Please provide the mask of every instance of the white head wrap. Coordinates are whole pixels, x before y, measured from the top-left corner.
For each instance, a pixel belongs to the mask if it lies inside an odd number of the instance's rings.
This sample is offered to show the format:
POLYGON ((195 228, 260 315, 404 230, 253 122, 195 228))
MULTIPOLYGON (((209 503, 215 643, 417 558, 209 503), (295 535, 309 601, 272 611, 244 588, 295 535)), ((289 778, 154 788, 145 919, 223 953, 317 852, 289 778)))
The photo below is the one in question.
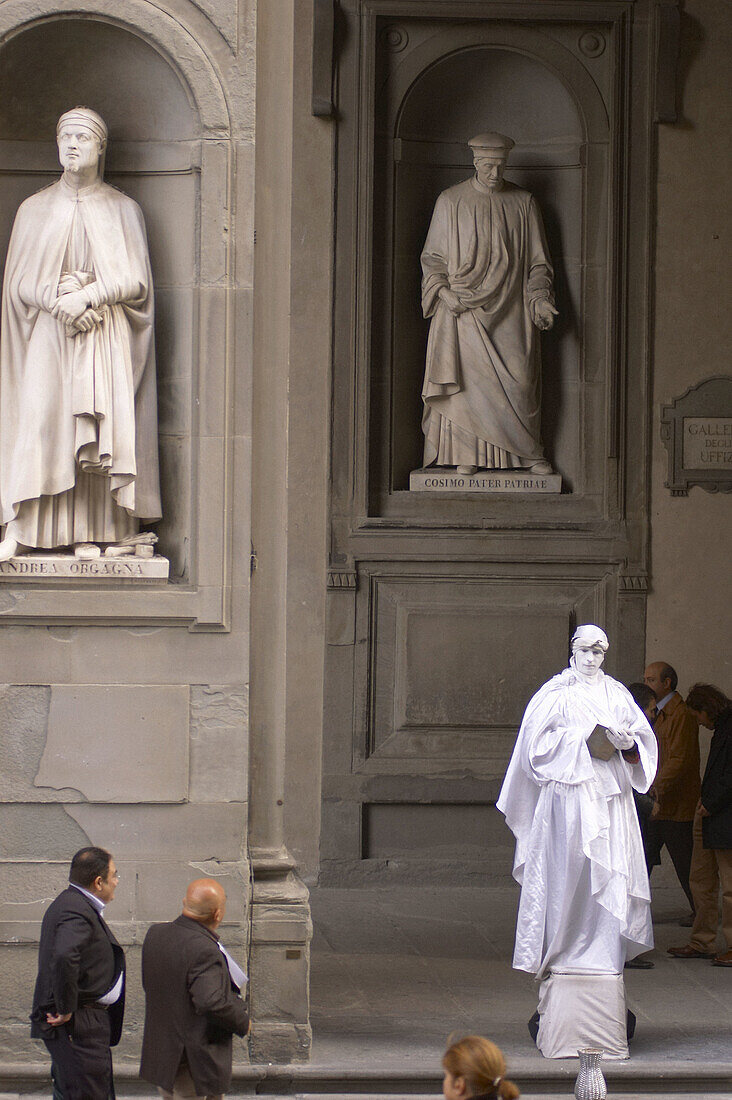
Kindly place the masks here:
POLYGON ((604 631, 596 625, 589 624, 578 627, 573 636, 571 641, 572 649, 579 648, 591 648, 597 645, 605 651, 607 651, 609 647, 608 639, 604 631))
POLYGON ((57 136, 63 125, 70 123, 80 124, 91 130, 102 143, 106 143, 108 135, 108 128, 102 117, 96 112, 90 108, 80 105, 66 112, 59 118, 56 131, 57 136))

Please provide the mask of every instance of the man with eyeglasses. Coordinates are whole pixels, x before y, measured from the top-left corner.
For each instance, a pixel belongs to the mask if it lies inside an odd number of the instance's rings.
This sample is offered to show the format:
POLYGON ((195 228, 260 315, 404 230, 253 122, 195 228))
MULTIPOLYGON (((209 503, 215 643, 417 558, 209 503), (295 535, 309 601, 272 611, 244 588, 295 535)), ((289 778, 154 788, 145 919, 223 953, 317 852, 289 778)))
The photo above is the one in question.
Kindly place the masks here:
POLYGON ((51 1056, 54 1100, 109 1100, 114 1097, 110 1047, 119 1043, 124 1010, 125 972, 125 954, 103 918, 105 905, 113 899, 119 876, 110 852, 98 847, 86 847, 77 852, 72 859, 68 886, 50 905, 44 916, 41 930, 38 971, 31 1016, 31 1036, 43 1040, 51 1056))

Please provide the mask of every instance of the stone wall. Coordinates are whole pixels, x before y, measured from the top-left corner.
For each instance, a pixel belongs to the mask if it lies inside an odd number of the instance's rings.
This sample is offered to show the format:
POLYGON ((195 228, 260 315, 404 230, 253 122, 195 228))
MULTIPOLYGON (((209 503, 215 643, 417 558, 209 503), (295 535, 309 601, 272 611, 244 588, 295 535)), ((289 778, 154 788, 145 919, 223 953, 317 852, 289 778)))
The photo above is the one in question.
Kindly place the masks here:
MULTIPOLYGON (((119 1061, 134 1062, 140 1038, 139 946, 150 922, 175 918, 188 880, 205 874, 222 879, 229 904, 222 935, 242 964, 258 977, 254 993, 265 999, 250 934, 252 919, 249 846, 249 735, 251 400, 254 235, 255 7, 253 0, 181 0, 120 6, 115 0, 7 0, 0 11, 0 68, 13 90, 0 111, 0 225, 2 258, 17 202, 59 175, 53 145, 55 118, 74 103, 90 103, 107 119, 110 129, 109 178, 141 203, 147 226, 155 281, 163 508, 159 545, 172 563, 168 584, 95 583, 94 576, 53 583, 4 578, 0 592, 0 629, 4 656, 0 697, 0 973, 3 988, 0 1063, 43 1061, 46 1053, 27 1037, 40 918, 48 903, 64 885, 73 851, 89 843, 112 850, 122 878, 107 918, 129 953, 129 1006, 119 1061)), ((249 1057, 239 1043, 237 1060, 249 1057)))
POLYGON ((732 597, 732 572, 728 561, 732 526, 730 497, 692 488, 688 497, 672 497, 664 483, 668 478, 667 453, 659 434, 660 407, 711 375, 731 375, 729 351, 732 329, 728 305, 731 290, 728 255, 732 217, 729 201, 729 180, 732 169, 728 59, 732 45, 732 20, 728 6, 705 0, 687 0, 682 18, 679 124, 658 127, 658 222, 656 240, 656 295, 654 347, 651 508, 652 538, 652 585, 648 603, 647 659, 668 661, 677 668, 682 692, 698 680, 712 681, 732 695, 732 659, 725 631, 725 611, 732 597))
POLYGON ((649 241, 654 225, 656 78, 670 59, 656 49, 656 3, 569 5, 557 3, 476 6, 465 0, 437 0, 429 5, 343 0, 338 67, 332 436, 321 881, 338 884, 391 875, 465 877, 474 882, 509 873, 508 843, 494 806, 523 709, 541 682, 566 665, 571 634, 579 623, 601 623, 612 641, 606 671, 626 681, 644 662, 648 548, 649 327, 651 314, 649 241), (542 440, 563 481, 550 492, 463 492, 458 484, 415 493, 409 472, 422 462, 421 395, 429 327, 421 313, 419 257, 439 192, 471 175, 470 136, 493 128, 514 138, 505 177, 539 198, 554 266, 559 316, 551 332, 542 336, 542 440))
MULTIPOLYGON (((409 526, 396 511, 388 531, 379 514, 392 506, 394 483, 404 509, 405 480, 391 483, 389 426, 376 415, 390 388, 378 377, 372 393, 362 368, 352 372, 353 341, 365 334, 350 314, 357 296, 349 252, 356 237, 356 218, 348 219, 363 165, 354 155, 336 176, 336 131, 342 156, 360 109, 353 39, 342 33, 335 91, 340 91, 338 122, 310 115, 311 0, 176 0, 134 4, 134 24, 116 0, 5 0, 0 4, 0 72, 26 45, 42 58, 58 31, 56 16, 73 12, 84 34, 123 41, 136 91, 122 92, 99 71, 80 89, 49 80, 45 123, 38 110, 45 82, 23 77, 0 114, 0 229, 3 256, 17 202, 56 173, 52 146, 32 128, 46 123, 55 110, 93 95, 99 109, 121 128, 130 103, 138 121, 121 135, 115 182, 142 201, 157 270, 166 549, 171 560, 171 583, 147 588, 4 583, 0 588, 0 636, 4 642, 0 693, 0 1062, 30 1062, 41 1056, 27 1036, 39 919, 65 880, 69 856, 84 843, 108 844, 123 874, 109 920, 130 950, 130 1011, 120 1059, 133 1065, 140 1037, 139 943, 149 922, 177 913, 186 880, 202 873, 223 877, 230 899, 224 939, 250 968, 255 1021, 254 1057, 274 1061, 308 1057, 308 896, 296 872, 313 880, 323 856, 340 882, 391 859, 411 865, 415 877, 453 875, 457 858, 480 881, 508 873, 512 850, 491 806, 521 707, 516 700, 561 660, 571 619, 614 612, 632 644, 609 670, 633 675, 643 653, 646 430, 651 438, 650 588, 647 657, 672 660, 686 685, 707 677, 732 690, 721 622, 723 599, 728 593, 729 498, 694 490, 673 500, 665 488, 666 453, 659 436, 659 407, 711 373, 725 373, 728 324, 723 246, 730 216, 720 200, 728 181, 729 137, 720 106, 726 102, 730 15, 711 0, 687 0, 682 20, 681 122, 658 127, 653 422, 637 417, 625 445, 634 526, 632 548, 623 529, 611 543, 603 520, 580 550, 570 523, 554 552, 544 530, 489 530, 471 504, 472 526, 460 535, 461 573, 445 547, 462 522, 459 501, 444 521, 415 534, 428 548, 415 557, 409 526), (503 660, 525 656, 527 640, 542 632, 527 616, 528 604, 550 608, 543 666, 508 686, 503 660), (457 649, 441 662, 434 611, 458 612, 471 627, 464 661, 457 649), (391 717, 395 696, 411 726, 404 737, 368 739, 367 715, 391 717), (485 688, 481 653, 501 627, 516 653, 495 649, 496 683, 485 688), (426 676, 415 647, 422 645, 443 681, 426 676), (370 470, 363 448, 370 438, 382 441, 370 470), (360 563, 348 539, 362 523, 360 563), (329 588, 327 667, 324 669, 326 583, 329 588), (325 793, 327 826, 320 844, 321 795, 325 793), (444 710, 451 684, 458 677, 462 689, 444 710), (376 505, 364 486, 375 469, 376 505), (412 664, 398 665, 395 637, 412 664), (383 764, 357 758, 362 745, 383 764), (465 730, 450 727, 462 706, 465 730), (639 566, 626 577, 624 562, 631 555, 639 566), (350 386, 366 396, 356 411, 350 386), (328 743, 321 784, 323 729, 328 743)), ((601 485, 621 484, 604 452, 588 449, 599 501, 601 485)), ((640 354, 635 387, 626 396, 636 412, 649 402, 640 354)), ((570 518, 568 497, 560 502, 556 530, 570 518)), ((611 501, 613 522, 621 523, 622 492, 611 501)), ((349 20, 360 5, 343 0, 349 20)))

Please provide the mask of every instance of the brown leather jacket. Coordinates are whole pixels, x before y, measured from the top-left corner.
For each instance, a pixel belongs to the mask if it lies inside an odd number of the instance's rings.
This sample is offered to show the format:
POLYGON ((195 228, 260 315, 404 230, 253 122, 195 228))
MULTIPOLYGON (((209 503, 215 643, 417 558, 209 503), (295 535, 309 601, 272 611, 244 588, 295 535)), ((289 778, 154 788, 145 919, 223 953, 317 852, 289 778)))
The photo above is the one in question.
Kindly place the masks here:
POLYGON ((692 821, 700 795, 700 758, 698 724, 677 691, 659 713, 654 728, 659 748, 659 768, 652 788, 656 801, 661 805, 657 820, 692 821))

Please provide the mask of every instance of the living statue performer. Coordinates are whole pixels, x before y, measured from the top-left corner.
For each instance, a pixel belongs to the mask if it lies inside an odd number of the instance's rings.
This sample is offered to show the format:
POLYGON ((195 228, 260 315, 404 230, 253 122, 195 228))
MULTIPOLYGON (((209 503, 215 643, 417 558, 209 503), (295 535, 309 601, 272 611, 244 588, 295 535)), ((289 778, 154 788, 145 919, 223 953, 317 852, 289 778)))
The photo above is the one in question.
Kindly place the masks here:
POLYGON ((5 270, 0 348, 0 501, 5 532, 0 547, 0 561, 32 548, 74 547, 78 557, 99 556, 99 543, 108 545, 107 553, 123 552, 146 535, 137 536, 140 520, 155 521, 161 517, 157 441, 157 413, 153 318, 153 290, 144 221, 135 201, 102 181, 108 127, 95 111, 79 106, 61 116, 56 130, 62 178, 24 201, 16 214, 5 270))
POLYGON ((529 701, 497 804, 517 840, 513 873, 521 888, 513 965, 540 978, 538 1045, 546 1057, 576 1056, 578 1046, 600 1045, 613 1057, 627 1057, 625 1002, 622 975, 625 962, 653 946, 649 886, 633 791, 646 792, 656 774, 658 746, 650 725, 625 687, 600 670, 609 642, 599 626, 584 625, 573 634, 570 666, 547 682, 529 701))
POLYGON ((431 318, 423 393, 424 466, 456 466, 458 474, 473 474, 479 469, 528 469, 539 475, 553 472, 543 453, 540 435, 541 388, 538 330, 549 330, 554 322, 553 273, 538 205, 530 193, 502 179, 513 140, 499 133, 483 133, 468 141, 474 156, 475 175, 438 195, 422 256, 422 307, 425 318, 431 318))

